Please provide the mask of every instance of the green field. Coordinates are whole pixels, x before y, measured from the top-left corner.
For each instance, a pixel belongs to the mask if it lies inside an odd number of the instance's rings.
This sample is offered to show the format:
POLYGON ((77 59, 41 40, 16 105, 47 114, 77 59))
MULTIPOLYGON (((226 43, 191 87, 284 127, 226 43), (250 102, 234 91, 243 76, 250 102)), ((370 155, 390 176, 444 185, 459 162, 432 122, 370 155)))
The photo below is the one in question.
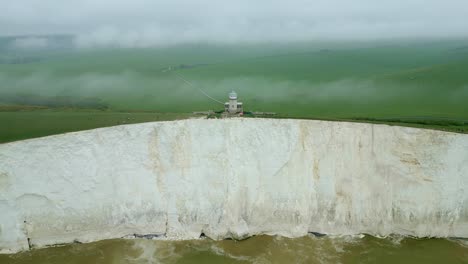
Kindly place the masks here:
POLYGON ((69 132, 110 126, 155 121, 161 121, 183 119, 191 116, 187 114, 177 113, 127 113, 95 111, 71 110, 43 110, 39 111, 0 112, 0 119, 5 125, 0 126, 0 142, 5 142, 69 132))
POLYGON ((283 45, 186 45, 148 49, 73 50, 69 49, 54 51, 31 52, 19 55, 11 51, 3 51, 0 59, 0 98, 0 142, 119 124, 130 115, 133 123, 138 122, 183 118, 193 111, 221 110, 223 106, 208 99, 197 90, 180 80, 173 72, 177 71, 194 84, 219 100, 224 101, 231 90, 236 90, 247 111, 262 111, 275 112, 281 117, 340 120, 356 120, 364 122, 376 122, 434 128, 460 132, 468 132, 468 40, 447 40, 443 41, 397 41, 390 43, 372 42, 350 43, 306 43, 283 45))

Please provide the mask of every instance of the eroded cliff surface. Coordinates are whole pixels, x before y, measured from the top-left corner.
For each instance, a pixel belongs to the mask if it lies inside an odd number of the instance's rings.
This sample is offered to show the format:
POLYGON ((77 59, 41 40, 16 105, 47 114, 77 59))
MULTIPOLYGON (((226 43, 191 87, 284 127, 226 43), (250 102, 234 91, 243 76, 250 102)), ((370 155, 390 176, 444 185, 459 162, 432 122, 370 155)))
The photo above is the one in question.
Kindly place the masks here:
POLYGON ((333 234, 348 234, 365 233, 384 236, 392 233, 415 236, 468 237, 468 136, 446 132, 368 124, 299 120, 254 119, 204 120, 200 119, 130 125, 99 129, 23 141, 0 145, 0 252, 11 252, 60 243, 81 242, 143 234, 163 235, 170 239, 197 239, 201 233, 214 239, 230 237, 238 238, 258 234, 277 234, 292 237, 302 236, 310 232, 333 234))

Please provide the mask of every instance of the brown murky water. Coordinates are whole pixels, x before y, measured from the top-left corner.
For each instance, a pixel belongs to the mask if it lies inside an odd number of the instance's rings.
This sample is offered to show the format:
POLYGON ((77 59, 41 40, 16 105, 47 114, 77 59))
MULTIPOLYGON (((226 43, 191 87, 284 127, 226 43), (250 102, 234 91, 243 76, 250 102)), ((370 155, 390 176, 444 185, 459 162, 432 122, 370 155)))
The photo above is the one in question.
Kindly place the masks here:
POLYGON ((34 250, 12 255, 0 255, 0 264, 14 263, 19 264, 27 263, 42 264, 63 264, 67 263, 74 264, 105 263, 105 264, 162 263, 286 263, 415 263, 468 263, 468 241, 464 240, 430 239, 417 239, 396 237, 381 239, 369 236, 341 237, 323 237, 319 238, 311 236, 300 238, 290 239, 282 237, 258 236, 242 241, 225 240, 221 241, 213 241, 209 239, 204 239, 188 241, 170 241, 137 239, 133 240, 126 240, 122 239, 102 241, 88 244, 76 244, 59 247, 34 250))

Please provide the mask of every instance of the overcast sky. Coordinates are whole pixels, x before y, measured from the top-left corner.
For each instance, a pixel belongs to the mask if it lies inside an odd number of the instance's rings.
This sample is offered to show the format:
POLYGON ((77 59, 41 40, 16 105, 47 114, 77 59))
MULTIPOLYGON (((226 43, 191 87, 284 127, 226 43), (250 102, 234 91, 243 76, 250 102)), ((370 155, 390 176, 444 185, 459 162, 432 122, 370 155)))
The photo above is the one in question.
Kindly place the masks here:
MULTIPOLYGON (((249 42, 284 42, 339 39, 376 39, 402 37, 468 37, 468 0, 285 0, 281 1, 271 0, 166 0, 11 0, 0 0, 0 35, 45 34, 65 33, 78 35, 76 43, 83 46, 104 45, 131 46, 147 46, 194 42, 217 42, 226 43, 249 42)), ((34 39, 35 43, 41 44, 40 40, 34 39)))

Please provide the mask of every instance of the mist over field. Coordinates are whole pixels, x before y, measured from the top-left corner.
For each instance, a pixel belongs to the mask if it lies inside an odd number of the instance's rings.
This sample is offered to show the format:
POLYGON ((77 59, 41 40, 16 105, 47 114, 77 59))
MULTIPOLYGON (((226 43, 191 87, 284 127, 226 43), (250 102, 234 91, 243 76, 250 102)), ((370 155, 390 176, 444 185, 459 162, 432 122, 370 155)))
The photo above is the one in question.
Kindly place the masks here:
POLYGON ((463 52, 448 56, 446 53, 459 44, 450 42, 422 52, 418 44, 401 47, 367 49, 335 50, 274 56, 251 57, 258 53, 244 55, 244 59, 230 53, 234 49, 225 47, 215 52, 203 47, 182 48, 178 47, 170 50, 155 50, 131 51, 117 50, 106 53, 77 53, 64 58, 46 59, 42 62, 20 64, 13 67, 7 64, 0 67, 0 102, 8 104, 26 104, 52 106, 94 107, 122 111, 149 111, 189 113, 194 111, 221 110, 223 106, 211 101, 196 89, 200 88, 220 101, 225 101, 229 92, 235 90, 245 104, 247 111, 270 111, 300 117, 405 117, 434 116, 449 118, 466 118, 466 99, 468 95, 467 77, 463 74, 466 63, 463 52), (194 85, 188 85, 173 73, 181 74, 194 85), (403 55, 410 52, 420 55, 408 58, 403 55), (430 68, 425 66, 435 63, 444 63, 430 68), (176 67, 170 72, 167 67, 176 67))
MULTIPOLYGON (((201 98, 193 88, 186 85, 175 76, 171 74, 156 79, 136 72, 124 71, 116 74, 85 73, 81 75, 69 77, 62 77, 42 72, 35 72, 20 79, 0 74, 0 82, 9 89, 0 89, 5 94, 9 93, 23 95, 31 94, 48 97, 73 96, 91 98, 103 98, 118 108, 122 107, 114 99, 123 98, 149 110, 157 110, 157 105, 165 101, 160 99, 169 97, 166 93, 183 103, 189 103, 194 100, 202 103, 206 98, 201 98)), ((282 80, 278 81, 263 77, 232 77, 221 80, 207 79, 192 81, 195 85, 209 91, 223 101, 229 92, 234 89, 245 99, 249 101, 261 101, 274 103, 281 102, 302 102, 317 103, 330 100, 344 100, 358 102, 365 98, 374 101, 384 101, 395 95, 388 91, 384 97, 372 81, 346 79, 322 83, 311 83, 307 81, 282 80)), ((221 107, 216 105, 210 105, 219 108, 221 107)))
MULTIPOLYGON (((50 73, 37 71, 25 76, 19 79, 0 73, 0 81, 3 85, 0 91, 4 93, 24 95, 31 94, 50 97, 63 96, 74 96, 92 98, 103 98, 112 103, 112 99, 125 97, 129 101, 139 102, 140 106, 142 101, 155 108, 160 98, 167 98, 166 93, 182 102, 205 100, 192 87, 188 86, 171 74, 156 78, 132 71, 123 71, 119 73, 111 73, 107 74, 90 72, 74 76, 67 76, 61 77, 50 73), (158 96, 160 92, 163 96, 158 96)), ((221 80, 207 78, 193 81, 195 85, 212 93, 223 100, 230 91, 235 89, 247 100, 268 101, 272 103, 283 102, 303 102, 316 103, 339 100, 351 102, 361 102, 365 99, 377 103, 408 96, 415 92, 420 92, 417 87, 408 86, 404 89, 393 89, 382 90, 379 83, 372 80, 344 79, 333 81, 316 83, 305 80, 274 80, 264 77, 229 77, 221 80)), ((444 98, 451 100, 455 103, 468 94, 468 86, 466 85, 446 92, 444 98)), ((123 107, 116 103, 116 108, 123 107)))

